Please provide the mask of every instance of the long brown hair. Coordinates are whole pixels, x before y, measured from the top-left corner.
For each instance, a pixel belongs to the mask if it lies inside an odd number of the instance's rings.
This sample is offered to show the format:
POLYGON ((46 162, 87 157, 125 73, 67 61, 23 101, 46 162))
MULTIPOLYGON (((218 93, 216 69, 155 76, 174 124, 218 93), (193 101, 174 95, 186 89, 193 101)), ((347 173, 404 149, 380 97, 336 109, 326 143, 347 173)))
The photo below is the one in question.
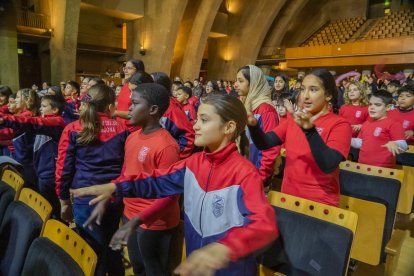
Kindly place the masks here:
POLYGON ((40 100, 38 95, 37 94, 34 90, 27 88, 25 88, 18 91, 19 92, 21 93, 21 98, 25 101, 26 107, 26 109, 32 112, 33 116, 35 116, 39 115, 40 100))
POLYGON ((344 103, 347 105, 353 104, 352 103, 350 99, 348 94, 350 91, 350 85, 355 85, 358 89, 360 91, 359 104, 361 106, 366 106, 369 104, 367 95, 366 94, 366 90, 365 88, 360 82, 356 81, 350 81, 348 84, 348 85, 345 90, 344 97, 344 103))
POLYGON ((82 144, 86 144, 90 143, 94 141, 101 130, 102 126, 101 120, 98 112, 107 112, 110 104, 115 105, 115 92, 111 88, 106 85, 102 84, 98 84, 91 87, 87 95, 85 95, 84 102, 86 105, 82 111, 80 115, 80 121, 82 128, 77 138, 77 143, 82 144))

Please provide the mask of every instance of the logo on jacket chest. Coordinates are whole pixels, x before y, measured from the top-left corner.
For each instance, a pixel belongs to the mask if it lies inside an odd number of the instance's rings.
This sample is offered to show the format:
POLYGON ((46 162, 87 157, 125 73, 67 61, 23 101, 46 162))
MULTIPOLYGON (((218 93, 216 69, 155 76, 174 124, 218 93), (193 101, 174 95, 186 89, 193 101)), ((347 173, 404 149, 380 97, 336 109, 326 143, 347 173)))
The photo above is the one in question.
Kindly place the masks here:
POLYGON ((404 129, 407 129, 409 127, 410 123, 410 121, 406 120, 404 120, 402 125, 404 129))
POLYGON ((217 218, 221 216, 223 214, 224 210, 224 206, 225 202, 224 201, 224 197, 218 196, 219 195, 214 195, 212 202, 212 209, 213 215, 217 218))
POLYGON ((138 159, 140 162, 144 162, 148 153, 150 149, 149 148, 144 146, 144 147, 141 148, 138 155, 138 159))
POLYGON ((355 116, 356 118, 360 118, 362 114, 362 112, 360 111, 356 111, 355 116))
POLYGON ((380 127, 376 127, 374 131, 374 136, 376 137, 380 136, 381 132, 382 132, 382 128, 380 127))
POLYGON ((316 129, 319 135, 322 135, 324 128, 318 127, 316 127, 316 129))

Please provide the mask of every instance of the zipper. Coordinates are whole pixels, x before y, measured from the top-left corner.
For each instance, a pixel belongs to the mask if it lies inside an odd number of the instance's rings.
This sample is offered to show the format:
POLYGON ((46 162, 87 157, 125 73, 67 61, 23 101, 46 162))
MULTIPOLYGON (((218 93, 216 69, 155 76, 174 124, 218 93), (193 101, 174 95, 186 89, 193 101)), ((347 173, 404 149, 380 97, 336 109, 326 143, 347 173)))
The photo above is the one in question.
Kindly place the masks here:
POLYGON ((201 207, 199 219, 199 222, 201 234, 202 239, 199 241, 201 242, 200 247, 202 247, 203 246, 202 241, 203 237, 202 222, 202 215, 204 202, 206 195, 208 191, 208 187, 210 182, 212 169, 213 165, 213 163, 211 163, 210 168, 208 175, 206 187, 206 190, 203 197, 201 207))

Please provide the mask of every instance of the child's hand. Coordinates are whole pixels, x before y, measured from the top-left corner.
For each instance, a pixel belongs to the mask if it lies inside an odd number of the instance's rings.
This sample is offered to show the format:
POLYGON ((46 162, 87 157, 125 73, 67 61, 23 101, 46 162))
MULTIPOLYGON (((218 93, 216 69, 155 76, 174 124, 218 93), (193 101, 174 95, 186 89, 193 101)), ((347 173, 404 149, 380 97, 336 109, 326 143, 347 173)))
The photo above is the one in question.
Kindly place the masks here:
POLYGON ((61 219, 69 224, 73 221, 73 218, 72 205, 70 200, 60 200, 61 210, 61 219))
POLYGON ((255 126, 257 125, 257 121, 253 114, 250 112, 248 112, 247 115, 247 125, 250 126, 255 126))
POLYGON ((93 228, 93 224, 101 225, 101 222, 106 210, 106 206, 108 202, 108 200, 103 200, 99 202, 93 210, 91 214, 88 219, 87 219, 83 225, 83 227, 88 227, 92 232, 93 228))
POLYGON ((310 129, 314 127, 314 122, 323 114, 319 113, 317 114, 312 116, 312 114, 306 111, 308 110, 304 109, 301 111, 299 111, 292 113, 293 118, 297 125, 303 129, 310 129))
POLYGON ((286 107, 287 112, 291 113, 291 115, 294 111, 294 108, 292 102, 290 100, 286 99, 284 99, 283 102, 285 109, 286 107))
POLYGON ((214 275, 215 271, 223 268, 227 266, 230 261, 230 251, 228 247, 219 243, 212 243, 204 247, 195 251, 188 257, 186 261, 180 264, 174 271, 174 273, 186 276, 197 275, 214 275))
POLYGON ((405 139, 409 139, 413 137, 414 135, 414 131, 412 130, 409 130, 405 131, 405 139))
POLYGON ((116 185, 113 183, 107 183, 109 184, 96 185, 88 187, 70 190, 72 194, 74 197, 78 197, 90 195, 94 195, 98 197, 92 199, 89 203, 89 205, 93 205, 101 201, 109 199, 111 196, 116 190, 116 185))
POLYGON ((363 125, 359 124, 357 125, 352 125, 352 128, 354 132, 356 132, 360 131, 360 130, 362 126, 363 125))
POLYGON ((137 227, 143 223, 143 221, 137 216, 136 216, 129 221, 116 231, 116 232, 113 236, 109 245, 113 250, 120 250, 123 246, 127 245, 128 240, 131 234, 133 234, 137 227))
POLYGON ((382 147, 386 147, 393 155, 393 156, 397 156, 396 155, 404 152, 404 150, 402 148, 398 147, 397 143, 393 142, 395 141, 391 141, 383 145, 382 146, 382 147))

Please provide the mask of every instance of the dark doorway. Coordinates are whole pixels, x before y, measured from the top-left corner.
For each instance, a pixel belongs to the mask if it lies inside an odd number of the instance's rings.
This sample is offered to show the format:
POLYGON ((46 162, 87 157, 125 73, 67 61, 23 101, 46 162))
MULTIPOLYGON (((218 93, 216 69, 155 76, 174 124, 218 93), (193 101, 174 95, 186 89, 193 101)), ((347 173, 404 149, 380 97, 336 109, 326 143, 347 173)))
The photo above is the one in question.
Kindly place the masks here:
POLYGON ((41 87, 41 65, 38 50, 38 45, 33 43, 28 43, 18 42, 18 51, 19 73, 19 82, 20 88, 31 88, 34 83, 39 87, 41 87))

